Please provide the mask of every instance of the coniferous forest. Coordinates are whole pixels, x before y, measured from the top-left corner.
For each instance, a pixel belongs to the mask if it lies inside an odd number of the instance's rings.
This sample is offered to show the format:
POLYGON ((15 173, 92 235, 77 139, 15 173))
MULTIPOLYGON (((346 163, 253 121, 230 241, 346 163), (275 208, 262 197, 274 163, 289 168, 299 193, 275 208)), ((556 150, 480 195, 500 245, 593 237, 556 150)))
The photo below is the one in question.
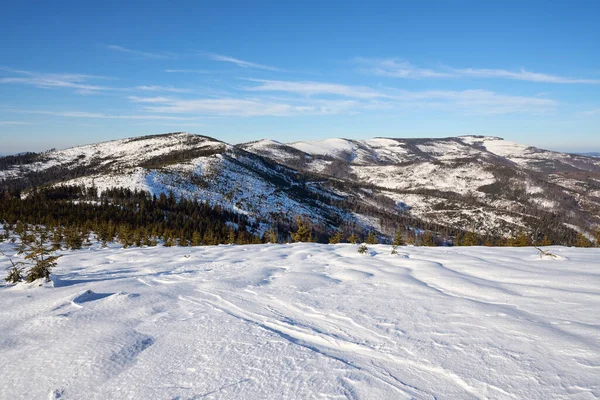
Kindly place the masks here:
POLYGON ((249 219, 246 215, 193 199, 162 193, 157 196, 147 192, 120 188, 109 189, 100 193, 96 187, 64 186, 34 188, 25 194, 15 191, 0 192, 0 221, 5 229, 2 239, 8 239, 16 234, 27 244, 28 227, 44 227, 55 249, 65 248, 74 249, 80 248, 94 234, 96 239, 104 243, 117 242, 125 246, 152 246, 160 243, 165 246, 189 246, 227 244, 245 244, 294 242, 349 243, 365 242, 369 244, 384 243, 430 246, 448 245, 471 246, 475 245, 496 246, 519 246, 560 244, 581 247, 592 247, 595 243, 581 234, 567 235, 557 240, 556 236, 546 235, 541 229, 533 235, 518 231, 513 237, 486 236, 467 231, 451 230, 434 226, 426 227, 398 226, 392 238, 370 231, 359 230, 354 226, 327 227, 301 216, 290 222, 279 218, 268 223, 249 219))

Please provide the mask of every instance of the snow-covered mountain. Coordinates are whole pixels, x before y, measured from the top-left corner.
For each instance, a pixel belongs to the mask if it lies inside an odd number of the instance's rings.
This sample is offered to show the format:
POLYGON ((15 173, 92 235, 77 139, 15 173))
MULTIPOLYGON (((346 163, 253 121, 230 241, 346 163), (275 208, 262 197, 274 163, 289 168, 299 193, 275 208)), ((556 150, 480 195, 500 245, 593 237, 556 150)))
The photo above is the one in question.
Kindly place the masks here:
POLYGON ((38 185, 80 184, 101 189, 121 186, 156 193, 171 191, 240 212, 267 223, 275 219, 293 220, 297 215, 305 215, 331 229, 346 223, 389 234, 400 224, 432 229, 447 227, 505 236, 520 230, 567 235, 577 231, 591 231, 600 221, 600 159, 589 157, 548 151, 507 141, 494 137, 471 136, 437 139, 403 139, 377 138, 366 140, 333 139, 285 144, 271 140, 262 140, 234 146, 212 138, 184 133, 174 133, 119 140, 35 154, 31 153, 0 158, 0 189, 26 189, 38 185))
POLYGON ((283 144, 268 139, 240 145, 245 150, 267 157, 304 172, 353 183, 353 192, 367 191, 380 195, 409 210, 412 215, 427 221, 485 232, 494 231, 504 233, 537 225, 536 220, 554 224, 567 224, 585 230, 600 222, 600 159, 544 150, 508 141, 496 137, 465 136, 452 138, 432 139, 402 139, 380 138, 364 140, 333 139, 283 144))

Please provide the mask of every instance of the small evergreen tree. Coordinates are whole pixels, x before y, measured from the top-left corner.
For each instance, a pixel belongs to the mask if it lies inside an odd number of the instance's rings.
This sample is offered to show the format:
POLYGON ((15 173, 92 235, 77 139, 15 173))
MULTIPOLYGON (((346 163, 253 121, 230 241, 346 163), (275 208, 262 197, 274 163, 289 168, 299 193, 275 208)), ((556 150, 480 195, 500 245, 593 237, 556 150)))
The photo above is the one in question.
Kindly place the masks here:
POLYGON ((235 244, 236 242, 236 234, 235 229, 231 228, 229 228, 228 231, 228 236, 227 243, 230 244, 235 244))
POLYGON ((366 244, 378 244, 379 242, 379 241, 376 234, 372 231, 370 231, 365 241, 366 244))
POLYGON ((32 282, 38 279, 44 279, 49 282, 52 268, 54 268, 57 264, 56 260, 62 256, 51 255, 52 249, 51 247, 47 246, 48 238, 48 234, 44 229, 40 229, 37 233, 34 243, 30 245, 29 252, 24 258, 33 262, 33 266, 30 268, 25 277, 27 282, 32 282))
POLYGON ((78 229, 74 227, 70 227, 66 230, 65 237, 65 243, 67 247, 72 250, 81 249, 83 244, 83 240, 80 233, 78 229))
POLYGON ((19 261, 15 263, 10 257, 0 250, 0 253, 8 258, 12 266, 8 270, 8 274, 4 281, 11 283, 16 283, 21 282, 24 278, 23 273, 24 267, 20 266, 25 264, 19 261))
POLYGON ((348 242, 352 244, 357 244, 357 243, 359 239, 353 232, 352 235, 348 238, 348 242))
POLYGON ((510 241, 510 245, 514 247, 525 247, 530 245, 531 243, 529 237, 526 233, 522 232, 520 232, 510 241))
POLYGON ((462 246, 476 246, 480 244, 480 242, 477 236, 474 231, 469 231, 462 235, 460 243, 457 245, 462 246))
POLYGON ((292 240, 295 242, 311 242, 312 240, 311 229, 309 224, 303 217, 299 217, 295 220, 298 227, 296 232, 292 233, 292 240))
POLYGON ((336 233, 329 238, 329 243, 332 244, 337 244, 341 243, 342 239, 342 232, 341 230, 337 230, 336 233))
POLYGON ((363 244, 358 247, 357 252, 360 254, 366 254, 368 251, 368 246, 367 248, 366 244, 363 244))
POLYGON ((394 237, 392 244, 392 245, 396 247, 400 246, 404 246, 406 244, 402 235, 402 233, 399 229, 395 234, 394 237))
POLYGON ((54 229, 52 236, 51 242, 52 248, 53 251, 60 250, 62 246, 63 237, 62 230, 60 226, 59 226, 54 229))
MULTIPOLYGON (((33 234, 29 232, 28 233, 27 227, 24 227, 19 230, 18 234, 20 238, 20 242, 19 243, 16 247, 17 253, 18 254, 24 253, 31 245, 34 242, 35 238, 33 234)), ((16 229, 15 232, 17 232, 16 229)))
POLYGON ((435 238, 432 232, 430 231, 428 231, 423 234, 422 243, 423 246, 427 246, 431 247, 436 245, 435 242, 435 238))
POLYGON ((123 248, 127 248, 133 245, 134 243, 134 233, 128 224, 121 224, 118 228, 118 234, 119 242, 122 244, 123 248))
POLYGON ((194 231, 192 235, 191 245, 194 246, 200 246, 202 243, 202 237, 198 231, 194 231))
POLYGON ((267 243, 271 243, 274 244, 278 243, 278 237, 276 232, 274 228, 272 227, 267 231, 266 231, 264 236, 267 243))
POLYGON ((593 247, 593 243, 585 236, 581 233, 578 233, 574 243, 575 248, 576 247, 584 247, 586 248, 593 247))

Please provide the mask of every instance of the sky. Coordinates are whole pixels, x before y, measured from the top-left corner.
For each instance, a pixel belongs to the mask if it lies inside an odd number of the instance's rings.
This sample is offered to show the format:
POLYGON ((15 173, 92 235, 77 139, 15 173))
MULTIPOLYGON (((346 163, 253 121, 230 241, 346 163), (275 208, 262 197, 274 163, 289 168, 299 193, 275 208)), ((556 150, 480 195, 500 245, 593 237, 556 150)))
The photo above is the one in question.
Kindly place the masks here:
POLYGON ((377 137, 443 137, 474 134, 495 136, 548 149, 577 152, 600 151, 600 1, 388 1, 218 2, 196 1, 93 2, 83 1, 35 2, 23 0, 3 3, 0 15, 0 153, 39 151, 134 136, 178 131, 207 135, 233 144, 267 138, 285 142, 340 137, 358 139, 377 137))

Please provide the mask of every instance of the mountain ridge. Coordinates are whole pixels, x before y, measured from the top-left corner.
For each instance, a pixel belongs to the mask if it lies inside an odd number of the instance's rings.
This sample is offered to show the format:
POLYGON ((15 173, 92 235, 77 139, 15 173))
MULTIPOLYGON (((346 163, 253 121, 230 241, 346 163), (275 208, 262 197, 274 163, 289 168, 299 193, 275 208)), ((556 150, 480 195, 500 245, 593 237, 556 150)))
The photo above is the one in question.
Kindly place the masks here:
POLYGON ((443 138, 376 138, 361 140, 337 138, 286 143, 265 139, 234 145, 206 136, 177 132, 108 141, 65 149, 0 158, 0 190, 27 190, 37 186, 67 184, 107 188, 120 186, 157 193, 172 191, 178 195, 191 197, 249 215, 266 225, 275 220, 293 221, 297 216, 304 215, 331 230, 344 226, 360 230, 374 230, 388 236, 402 224, 423 229, 446 227, 450 231, 473 231, 484 235, 509 236, 521 231, 536 235, 572 236, 578 232, 590 233, 600 225, 600 160, 590 157, 550 151, 505 140, 499 137, 472 135, 443 138))

